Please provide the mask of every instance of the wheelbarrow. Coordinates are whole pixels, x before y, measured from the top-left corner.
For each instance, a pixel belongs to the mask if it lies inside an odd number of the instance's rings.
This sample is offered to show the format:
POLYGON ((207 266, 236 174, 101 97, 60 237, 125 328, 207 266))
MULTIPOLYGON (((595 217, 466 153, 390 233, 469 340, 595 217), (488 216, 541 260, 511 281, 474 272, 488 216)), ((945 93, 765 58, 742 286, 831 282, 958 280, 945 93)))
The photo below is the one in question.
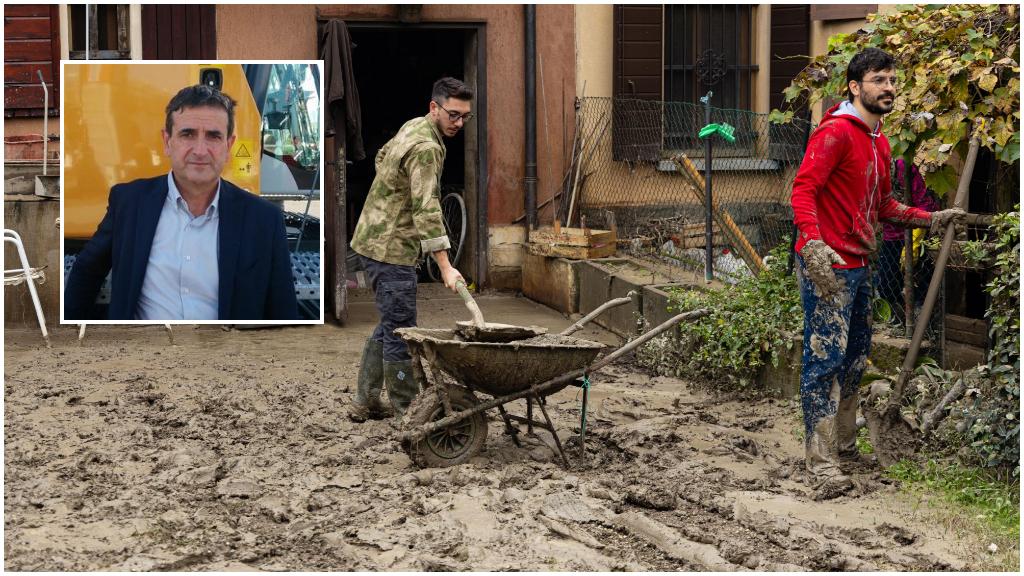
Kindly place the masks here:
POLYGON ((596 361, 598 355, 605 345, 570 335, 609 308, 631 302, 630 296, 607 302, 561 333, 502 343, 465 341, 455 330, 415 328, 402 328, 395 331, 408 343, 417 377, 425 386, 406 410, 399 438, 402 446, 414 463, 421 467, 445 467, 464 463, 482 450, 486 440, 488 424, 485 411, 497 407, 514 444, 520 446, 513 420, 545 429, 551 433, 563 464, 568 467, 569 463, 543 401, 545 397, 573 384, 582 388, 581 445, 584 440, 586 407, 589 385, 588 375, 623 356, 684 320, 693 320, 708 314, 708 310, 701 309, 679 314, 596 361), (503 405, 521 399, 527 399, 527 417, 509 414, 503 405), (544 418, 543 423, 532 418, 532 407, 536 402, 544 418), (481 394, 491 398, 480 399, 481 394))

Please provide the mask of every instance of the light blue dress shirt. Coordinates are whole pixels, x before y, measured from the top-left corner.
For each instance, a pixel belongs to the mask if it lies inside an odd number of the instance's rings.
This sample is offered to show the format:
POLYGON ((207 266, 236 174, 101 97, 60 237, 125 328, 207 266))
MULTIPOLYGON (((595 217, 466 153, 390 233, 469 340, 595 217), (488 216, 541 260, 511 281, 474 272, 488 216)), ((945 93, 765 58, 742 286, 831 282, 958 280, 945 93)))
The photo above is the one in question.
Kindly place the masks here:
POLYGON ((218 210, 220 183, 211 204, 205 213, 194 217, 176 186, 172 174, 168 174, 168 193, 160 215, 155 233, 136 313, 136 320, 218 320, 218 297, 219 281, 218 258, 219 220, 218 210))

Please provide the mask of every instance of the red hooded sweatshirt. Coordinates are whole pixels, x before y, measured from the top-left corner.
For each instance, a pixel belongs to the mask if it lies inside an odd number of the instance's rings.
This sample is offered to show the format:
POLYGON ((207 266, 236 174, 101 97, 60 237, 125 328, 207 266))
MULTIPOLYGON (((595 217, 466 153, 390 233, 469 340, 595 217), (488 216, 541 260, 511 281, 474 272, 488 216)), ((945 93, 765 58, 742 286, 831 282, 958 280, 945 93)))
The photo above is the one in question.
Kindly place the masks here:
POLYGON ((906 225, 907 221, 918 218, 927 220, 931 217, 928 212, 899 203, 891 195, 890 167, 891 151, 887 138, 879 131, 874 132, 857 116, 847 113, 838 113, 841 103, 830 109, 809 140, 803 160, 794 181, 791 202, 798 233, 795 249, 799 252, 810 239, 822 240, 847 262, 834 268, 855 268, 867 265, 869 255, 876 250, 876 229, 880 220, 906 225))

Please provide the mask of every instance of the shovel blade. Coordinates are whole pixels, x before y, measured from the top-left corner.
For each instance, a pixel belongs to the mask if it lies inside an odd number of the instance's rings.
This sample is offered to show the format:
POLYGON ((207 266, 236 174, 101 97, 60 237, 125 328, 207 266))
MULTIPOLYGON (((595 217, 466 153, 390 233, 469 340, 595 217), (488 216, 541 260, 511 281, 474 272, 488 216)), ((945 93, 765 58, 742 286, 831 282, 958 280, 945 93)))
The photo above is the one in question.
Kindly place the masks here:
POLYGON ((921 433, 902 417, 898 409, 892 410, 868 408, 864 410, 871 443, 879 463, 885 468, 904 460, 912 460, 918 455, 921 443, 921 433))

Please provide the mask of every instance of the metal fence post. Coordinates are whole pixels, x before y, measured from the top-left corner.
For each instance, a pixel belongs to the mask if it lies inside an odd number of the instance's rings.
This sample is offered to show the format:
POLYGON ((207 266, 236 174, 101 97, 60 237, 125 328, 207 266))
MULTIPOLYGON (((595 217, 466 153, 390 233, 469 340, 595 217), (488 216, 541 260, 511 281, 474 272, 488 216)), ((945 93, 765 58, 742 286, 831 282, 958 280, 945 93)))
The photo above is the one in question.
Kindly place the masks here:
MULTIPOLYGON (((705 281, 710 283, 713 279, 713 217, 712 208, 713 204, 712 191, 712 137, 704 138, 705 172, 705 281)), ((710 100, 713 92, 709 91, 706 95, 699 100, 704 103, 705 117, 705 126, 711 124, 711 109, 710 100)))

